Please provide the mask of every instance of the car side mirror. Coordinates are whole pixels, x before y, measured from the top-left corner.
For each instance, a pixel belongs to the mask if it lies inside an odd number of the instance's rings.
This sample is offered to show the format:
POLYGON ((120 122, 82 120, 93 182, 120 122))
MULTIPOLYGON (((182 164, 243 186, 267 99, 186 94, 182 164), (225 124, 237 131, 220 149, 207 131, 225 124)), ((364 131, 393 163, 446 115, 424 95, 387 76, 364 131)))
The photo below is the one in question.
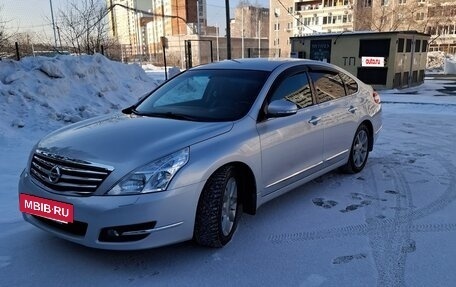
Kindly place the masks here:
POLYGON ((267 117, 271 118, 276 117, 284 117, 296 114, 298 110, 298 109, 297 105, 291 102, 286 100, 281 99, 273 101, 268 105, 267 110, 267 117))

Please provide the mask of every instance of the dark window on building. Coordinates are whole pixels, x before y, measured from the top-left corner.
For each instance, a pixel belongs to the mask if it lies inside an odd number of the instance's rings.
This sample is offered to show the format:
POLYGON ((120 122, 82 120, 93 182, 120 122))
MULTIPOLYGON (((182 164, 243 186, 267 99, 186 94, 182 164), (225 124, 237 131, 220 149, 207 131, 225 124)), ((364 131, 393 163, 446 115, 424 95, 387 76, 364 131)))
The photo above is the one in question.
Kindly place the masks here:
POLYGON ((424 81, 425 71, 424 70, 420 70, 419 73, 419 81, 422 82, 424 81))
POLYGON ((420 51, 425 52, 427 51, 428 41, 427 40, 423 40, 422 46, 422 50, 420 51))
POLYGON ((413 71, 412 74, 412 83, 417 83, 418 81, 418 71, 413 71))
POLYGON ((345 86, 341 78, 337 73, 330 71, 310 71, 310 76, 314 84, 316 95, 317 103, 321 103, 340 98, 346 96, 345 86))
POLYGON ((371 7, 372 5, 372 0, 363 0, 362 3, 363 7, 371 7))
POLYGON ((415 52, 420 52, 421 48, 421 40, 416 40, 415 43, 415 52))
POLYGON ((396 73, 394 77, 393 84, 393 88, 400 88, 402 85, 401 81, 402 77, 402 74, 400 73, 396 73))
POLYGON ((412 39, 407 39, 406 42, 406 51, 404 52, 411 52, 412 43, 412 39))
POLYGON ((398 41, 397 52, 400 53, 404 52, 404 39, 402 38, 401 37, 398 41))
POLYGON ((418 12, 417 14, 416 12, 416 16, 415 18, 417 21, 424 20, 425 16, 425 13, 423 12, 418 12))
POLYGON ((405 72, 404 71, 403 76, 402 82, 403 86, 408 86, 408 82, 409 72, 405 72))
POLYGON ((365 56, 378 57, 388 57, 389 55, 390 43, 390 39, 377 39, 373 40, 360 40, 359 55, 359 57, 365 56))
POLYGON ((273 93, 270 99, 270 102, 283 99, 295 103, 299 108, 303 108, 312 105, 312 94, 306 73, 301 73, 288 77, 287 77, 281 81, 273 93))
POLYGON ((311 40, 310 43, 310 59, 320 61, 326 62, 330 63, 331 53, 331 49, 332 41, 330 40, 311 40))
POLYGON ((359 67, 357 73, 357 77, 362 81, 367 84, 376 85, 386 85, 387 79, 387 74, 388 68, 386 67, 359 67))

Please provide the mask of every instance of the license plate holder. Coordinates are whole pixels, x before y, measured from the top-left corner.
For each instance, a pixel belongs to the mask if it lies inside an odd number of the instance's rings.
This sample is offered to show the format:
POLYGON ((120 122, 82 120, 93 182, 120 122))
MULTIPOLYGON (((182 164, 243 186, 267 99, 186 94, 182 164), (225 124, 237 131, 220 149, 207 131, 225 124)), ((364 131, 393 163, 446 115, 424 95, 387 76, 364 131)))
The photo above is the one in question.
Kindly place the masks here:
POLYGON ((74 206, 71 204, 59 201, 53 200, 31 195, 21 193, 19 196, 19 204, 21 212, 42 217, 63 223, 73 223, 74 217, 74 206))

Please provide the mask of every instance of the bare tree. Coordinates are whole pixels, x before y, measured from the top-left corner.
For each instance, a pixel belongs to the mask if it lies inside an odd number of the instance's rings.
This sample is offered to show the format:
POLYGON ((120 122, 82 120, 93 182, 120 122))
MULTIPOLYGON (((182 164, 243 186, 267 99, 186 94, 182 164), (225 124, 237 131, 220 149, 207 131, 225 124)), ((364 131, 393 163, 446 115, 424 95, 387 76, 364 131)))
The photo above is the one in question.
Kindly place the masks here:
POLYGON ((102 44, 106 48, 114 44, 114 41, 110 40, 107 31, 107 23, 104 18, 107 14, 107 8, 104 1, 98 0, 70 0, 66 9, 60 9, 58 13, 58 20, 60 24, 57 26, 59 38, 61 41, 73 48, 74 52, 79 54, 83 53, 92 54, 101 51, 102 44))
POLYGON ((423 4, 416 0, 401 0, 397 1, 391 0, 361 0, 356 2, 354 16, 355 18, 355 30, 389 31, 408 30, 415 30, 421 32, 425 31, 427 23, 427 17, 425 17, 427 7, 423 4))
POLYGON ((2 7, 0 4, 0 49, 4 48, 8 43, 9 38, 12 36, 8 34, 6 30, 6 20, 3 19, 2 14, 2 7))

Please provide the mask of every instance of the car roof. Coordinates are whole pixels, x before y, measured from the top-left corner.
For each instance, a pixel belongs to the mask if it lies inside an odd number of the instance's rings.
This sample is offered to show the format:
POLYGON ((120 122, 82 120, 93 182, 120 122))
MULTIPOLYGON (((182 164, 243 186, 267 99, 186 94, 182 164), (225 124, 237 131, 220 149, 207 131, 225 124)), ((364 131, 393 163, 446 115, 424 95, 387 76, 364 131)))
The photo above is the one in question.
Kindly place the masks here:
POLYGON ((300 59, 290 58, 246 58, 244 59, 239 59, 225 60, 218 62, 211 63, 199 66, 192 68, 192 70, 203 69, 223 69, 246 70, 250 70, 273 71, 278 67, 285 64, 290 64, 291 67, 294 64, 308 64, 317 63, 322 64, 322 62, 318 62, 311 60, 300 59))

